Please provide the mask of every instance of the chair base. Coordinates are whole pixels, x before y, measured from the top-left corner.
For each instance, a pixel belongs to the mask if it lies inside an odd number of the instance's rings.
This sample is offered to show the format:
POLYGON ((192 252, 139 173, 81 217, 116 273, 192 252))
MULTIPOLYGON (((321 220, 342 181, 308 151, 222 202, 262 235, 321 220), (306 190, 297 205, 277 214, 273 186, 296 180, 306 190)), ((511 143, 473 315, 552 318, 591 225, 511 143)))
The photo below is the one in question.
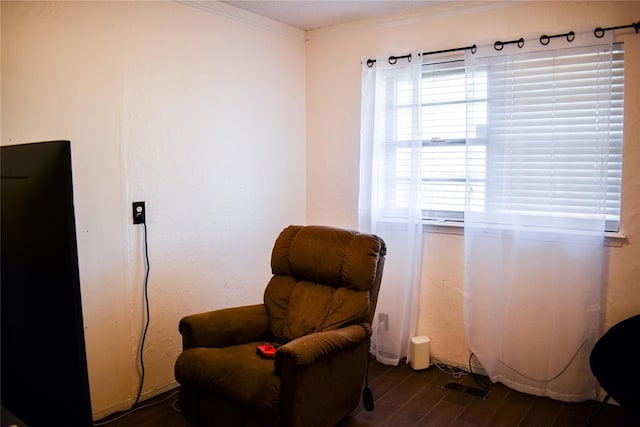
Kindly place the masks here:
POLYGON ((275 427, 280 425, 279 420, 267 420, 254 413, 248 408, 240 407, 234 402, 219 396, 208 395, 199 390, 192 390, 181 386, 179 397, 179 402, 182 414, 189 422, 195 426, 203 427, 210 426, 230 426, 253 427, 275 427))

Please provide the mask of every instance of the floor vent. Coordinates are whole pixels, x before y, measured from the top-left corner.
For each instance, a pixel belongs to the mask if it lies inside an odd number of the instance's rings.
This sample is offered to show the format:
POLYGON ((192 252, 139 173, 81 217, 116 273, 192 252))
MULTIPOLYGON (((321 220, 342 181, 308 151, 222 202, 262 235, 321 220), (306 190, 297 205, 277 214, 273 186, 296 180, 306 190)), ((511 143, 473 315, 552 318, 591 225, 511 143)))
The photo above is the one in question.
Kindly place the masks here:
POLYGON ((489 395, 489 391, 478 388, 466 386, 462 384, 454 382, 449 382, 441 388, 458 391, 468 395, 484 399, 489 395))

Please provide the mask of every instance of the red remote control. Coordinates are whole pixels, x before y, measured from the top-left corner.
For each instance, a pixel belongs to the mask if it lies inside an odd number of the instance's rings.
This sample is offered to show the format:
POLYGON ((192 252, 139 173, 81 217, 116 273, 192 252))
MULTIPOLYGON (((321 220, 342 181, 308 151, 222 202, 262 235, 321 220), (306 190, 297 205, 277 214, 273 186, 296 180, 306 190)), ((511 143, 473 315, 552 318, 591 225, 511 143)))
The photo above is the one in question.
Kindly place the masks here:
POLYGON ((276 349, 273 345, 269 343, 264 343, 266 344, 260 345, 257 348, 257 354, 266 359, 273 359, 275 356, 276 349))

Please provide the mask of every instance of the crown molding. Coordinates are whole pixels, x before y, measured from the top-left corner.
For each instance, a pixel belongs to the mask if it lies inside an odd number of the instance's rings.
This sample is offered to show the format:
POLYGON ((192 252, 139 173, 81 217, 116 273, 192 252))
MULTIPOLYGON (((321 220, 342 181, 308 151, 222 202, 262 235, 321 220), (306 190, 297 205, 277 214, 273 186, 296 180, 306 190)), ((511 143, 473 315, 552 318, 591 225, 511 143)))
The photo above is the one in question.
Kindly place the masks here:
POLYGON ((231 19, 269 31, 297 39, 301 40, 305 40, 305 31, 289 25, 273 20, 216 0, 174 0, 175 2, 207 12, 231 19))
POLYGON ((420 8, 394 14, 362 19, 360 20, 307 31, 307 39, 318 37, 328 34, 355 31, 365 28, 370 29, 392 28, 430 20, 436 20, 448 17, 479 13, 486 11, 510 7, 534 1, 534 0, 447 0, 440 3, 427 6, 420 8))

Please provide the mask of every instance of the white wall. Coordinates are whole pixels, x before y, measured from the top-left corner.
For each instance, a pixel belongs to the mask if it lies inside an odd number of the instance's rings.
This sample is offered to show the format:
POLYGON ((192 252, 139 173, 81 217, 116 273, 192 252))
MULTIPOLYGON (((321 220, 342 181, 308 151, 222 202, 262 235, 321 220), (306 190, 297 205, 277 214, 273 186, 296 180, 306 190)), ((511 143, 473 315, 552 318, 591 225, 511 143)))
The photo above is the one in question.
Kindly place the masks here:
POLYGON ((143 289, 142 226, 131 225, 131 201, 146 200, 150 269, 149 285, 151 320, 145 351, 146 376, 143 397, 174 387, 173 364, 182 347, 177 322, 185 314, 239 304, 260 302, 270 271, 270 253, 275 237, 285 225, 306 221, 305 74, 305 33, 243 14, 227 17, 223 8, 213 13, 172 2, 1 2, 2 34, 2 60, 1 141, 3 145, 54 139, 71 139, 77 229, 86 343, 94 419, 131 406, 138 388, 137 352, 143 325, 143 289))
MULTIPOLYGON (((309 223, 327 223, 357 228, 361 60, 380 54, 406 54, 412 50, 433 51, 531 36, 564 33, 568 31, 592 31, 596 26, 606 27, 632 24, 640 14, 640 2, 544 1, 526 2, 456 2, 401 15, 357 22, 308 32, 307 53, 307 218, 309 223)), ((619 320, 640 312, 640 120, 640 37, 631 30, 618 31, 618 39, 625 42, 626 79, 625 84, 624 170, 621 230, 627 237, 626 241, 610 241, 603 327, 608 327, 619 320)), ((466 366, 469 354, 466 342, 463 321, 463 230, 440 227, 428 229, 424 236, 424 252, 418 333, 430 336, 432 356, 443 361, 466 366)))

